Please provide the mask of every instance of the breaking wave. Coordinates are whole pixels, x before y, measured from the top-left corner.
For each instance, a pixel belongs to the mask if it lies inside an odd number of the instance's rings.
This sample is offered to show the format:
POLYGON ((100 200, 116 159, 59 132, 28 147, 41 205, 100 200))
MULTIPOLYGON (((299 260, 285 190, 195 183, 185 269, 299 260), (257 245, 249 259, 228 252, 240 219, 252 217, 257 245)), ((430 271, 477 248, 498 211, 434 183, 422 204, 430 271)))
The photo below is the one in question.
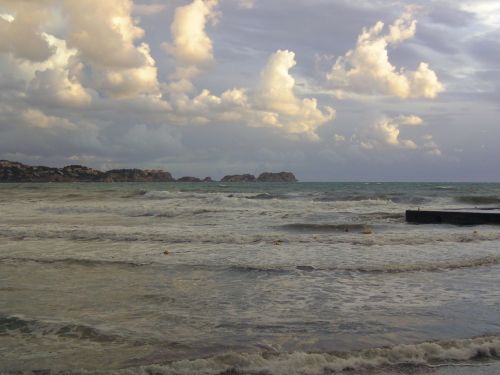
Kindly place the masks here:
POLYGON ((315 223, 293 223, 291 224, 286 224, 280 227, 288 230, 304 232, 366 232, 371 231, 370 226, 366 224, 337 224, 315 223))
POLYGON ((244 197, 247 199, 263 200, 276 199, 289 199, 292 197, 291 196, 284 194, 273 194, 269 193, 265 192, 267 193, 261 193, 254 195, 244 197))
POLYGON ((37 239, 59 239, 77 241, 151 242, 178 243, 220 244, 247 244, 266 243, 271 245, 306 244, 352 244, 362 246, 404 245, 420 245, 434 243, 469 243, 485 241, 500 241, 500 231, 478 231, 456 232, 448 231, 424 233, 419 232, 412 234, 404 231, 394 232, 379 232, 377 228, 367 228, 363 225, 363 229, 359 230, 358 224, 353 224, 352 231, 345 232, 344 225, 329 227, 320 230, 307 224, 305 229, 282 231, 275 231, 256 233, 240 233, 236 231, 228 230, 213 231, 208 228, 196 231, 183 231, 181 227, 172 231, 164 230, 149 230, 138 228, 134 231, 124 227, 110 227, 96 228, 92 227, 72 228, 55 228, 48 226, 35 228, 29 227, 18 227, 0 226, 0 237, 9 238, 14 240, 37 239))
POLYGON ((489 256, 483 258, 452 261, 447 262, 429 263, 387 265, 382 267, 359 267, 347 268, 344 270, 365 273, 396 273, 419 272, 425 272, 442 271, 469 268, 474 268, 492 266, 500 264, 500 257, 489 256))
POLYGON ((127 261, 118 261, 89 259, 73 258, 52 259, 34 258, 10 257, 9 258, 5 257, 6 258, 0 258, 0 263, 27 263, 52 264, 79 265, 79 266, 94 267, 110 265, 126 267, 137 267, 149 265, 152 263, 138 263, 127 261))
POLYGON ((500 204, 500 196, 490 196, 472 195, 469 195, 465 196, 460 196, 456 198, 455 198, 458 202, 470 204, 500 204))
POLYGON ((128 194, 123 196, 123 198, 132 198, 141 197, 147 194, 147 190, 144 190, 140 189, 142 190, 137 190, 132 192, 128 194))
POLYGON ((402 366, 433 366, 445 364, 469 363, 481 359, 500 359, 500 338, 494 336, 444 342, 426 342, 418 344, 399 345, 388 348, 379 348, 347 353, 307 353, 303 352, 283 353, 257 353, 253 354, 231 353, 204 359, 178 361, 167 365, 146 367, 146 371, 150 369, 159 374, 213 374, 217 373, 234 374, 329 374, 333 372, 356 371, 365 371, 375 369, 391 368, 396 369, 402 366))
POLYGON ((374 202, 386 203, 391 201, 388 196, 382 195, 329 195, 327 194, 322 196, 314 198, 313 201, 318 202, 363 202, 365 201, 370 202, 374 202))
POLYGON ((151 191, 142 191, 138 192, 134 195, 128 197, 133 197, 142 199, 157 200, 180 199, 202 199, 214 193, 207 191, 180 191, 174 190, 170 191, 166 190, 153 190, 151 191))
POLYGON ((123 338, 117 335, 106 333, 96 328, 86 325, 63 322, 50 322, 31 319, 27 319, 21 316, 11 315, 0 315, 0 335, 9 336, 25 335, 40 336, 54 336, 64 338, 69 338, 81 340, 87 340, 95 342, 110 342, 123 341, 123 338))
POLYGON ((344 267, 340 266, 330 267, 307 265, 277 266, 279 267, 268 265, 264 266, 250 265, 235 265, 229 268, 239 272, 252 272, 279 273, 299 271, 310 272, 320 271, 325 272, 343 272, 370 273, 374 274, 379 273, 398 273, 421 272, 429 272, 453 270, 459 269, 495 266, 500 264, 500 257, 490 256, 480 258, 451 261, 447 261, 432 263, 396 264, 388 264, 377 266, 366 266, 344 267))
MULTIPOLYGON (((322 375, 342 372, 359 374, 390 372, 405 373, 412 372, 420 368, 424 370, 444 366, 466 366, 484 364, 493 361, 500 360, 500 336, 486 336, 469 339, 461 339, 449 341, 432 341, 415 344, 406 344, 348 352, 317 353, 313 352, 280 352, 271 347, 266 346, 264 351, 252 353, 229 352, 204 358, 180 360, 156 365, 148 365, 111 371, 115 374, 168 375, 301 375, 309 374, 322 375)), ((106 374, 111 373, 102 371, 98 373, 106 374)))
POLYGON ((185 217, 201 215, 202 214, 222 212, 225 210, 218 209, 198 208, 194 207, 190 208, 184 207, 168 209, 156 208, 142 209, 123 207, 107 207, 103 206, 99 207, 94 206, 86 207, 73 207, 62 206, 58 207, 47 207, 39 208, 38 211, 45 213, 57 215, 84 215, 107 214, 111 214, 120 216, 135 217, 147 217, 170 218, 181 216, 185 217))

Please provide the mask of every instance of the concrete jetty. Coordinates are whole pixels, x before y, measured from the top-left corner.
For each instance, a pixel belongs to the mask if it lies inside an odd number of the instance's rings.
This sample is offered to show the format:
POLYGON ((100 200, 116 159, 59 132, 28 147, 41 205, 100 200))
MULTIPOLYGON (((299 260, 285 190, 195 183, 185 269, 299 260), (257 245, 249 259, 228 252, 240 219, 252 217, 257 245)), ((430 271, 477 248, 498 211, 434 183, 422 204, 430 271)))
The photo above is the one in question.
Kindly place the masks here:
POLYGON ((484 209, 462 210, 406 210, 406 221, 410 223, 433 224, 445 223, 459 225, 478 225, 482 224, 493 225, 500 225, 500 208, 486 208, 484 209))

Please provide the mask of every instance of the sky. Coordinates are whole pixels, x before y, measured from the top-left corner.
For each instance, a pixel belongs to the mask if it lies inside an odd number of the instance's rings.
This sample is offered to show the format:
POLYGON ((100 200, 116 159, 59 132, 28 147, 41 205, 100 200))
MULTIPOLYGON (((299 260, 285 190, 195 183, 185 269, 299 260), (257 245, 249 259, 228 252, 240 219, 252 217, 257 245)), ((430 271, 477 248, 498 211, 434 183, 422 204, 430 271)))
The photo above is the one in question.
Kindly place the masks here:
POLYGON ((500 0, 81 0, 0 0, 0 158, 38 165, 59 166, 81 164, 104 170, 115 168, 162 168, 177 177, 188 176, 221 178, 225 174, 291 171, 302 181, 500 181, 500 0))

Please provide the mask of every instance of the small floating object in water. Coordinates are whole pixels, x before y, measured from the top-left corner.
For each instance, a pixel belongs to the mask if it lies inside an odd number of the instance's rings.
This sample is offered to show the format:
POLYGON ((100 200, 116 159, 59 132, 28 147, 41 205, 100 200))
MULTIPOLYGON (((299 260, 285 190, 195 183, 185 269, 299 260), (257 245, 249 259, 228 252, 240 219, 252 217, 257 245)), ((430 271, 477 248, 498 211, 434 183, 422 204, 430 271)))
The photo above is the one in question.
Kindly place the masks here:
POLYGON ((297 271, 298 270, 310 272, 316 270, 313 266, 304 266, 298 265, 300 266, 296 266, 297 271))
POLYGON ((284 241, 280 240, 275 240, 274 242, 273 240, 273 245, 279 245, 284 241))
POLYGON ((166 250, 162 253, 165 255, 169 255, 170 254, 168 250, 166 250))
POLYGON ((364 227, 362 231, 362 234, 371 234, 374 232, 370 229, 372 228, 366 227, 364 227))

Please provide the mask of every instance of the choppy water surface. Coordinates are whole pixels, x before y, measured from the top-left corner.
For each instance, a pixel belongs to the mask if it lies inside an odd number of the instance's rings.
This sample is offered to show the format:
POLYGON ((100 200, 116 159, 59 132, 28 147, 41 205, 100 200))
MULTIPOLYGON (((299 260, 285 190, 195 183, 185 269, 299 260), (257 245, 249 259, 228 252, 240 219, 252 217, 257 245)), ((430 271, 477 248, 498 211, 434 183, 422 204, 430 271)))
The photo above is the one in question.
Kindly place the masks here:
POLYGON ((136 374, 327 374, 345 371, 370 374, 429 373, 493 374, 500 370, 500 226, 409 225, 404 222, 405 208, 500 207, 500 184, 299 183, 295 184, 6 184, 0 186, 0 372, 11 373, 36 370, 136 374))

